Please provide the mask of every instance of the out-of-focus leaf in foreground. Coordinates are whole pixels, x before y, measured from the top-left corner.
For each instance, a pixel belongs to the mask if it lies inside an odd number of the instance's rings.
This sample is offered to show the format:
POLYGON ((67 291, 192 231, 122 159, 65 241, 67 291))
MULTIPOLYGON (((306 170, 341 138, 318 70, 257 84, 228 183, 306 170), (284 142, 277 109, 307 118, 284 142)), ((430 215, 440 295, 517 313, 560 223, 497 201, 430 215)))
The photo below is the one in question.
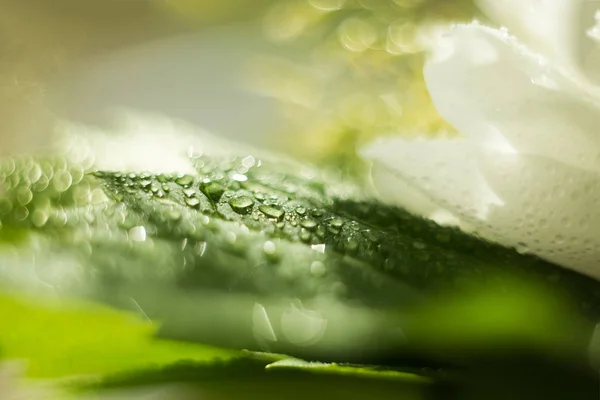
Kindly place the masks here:
POLYGON ((0 298, 0 356, 5 359, 27 360, 27 375, 36 378, 51 378, 87 375, 110 374, 147 367, 151 365, 162 366, 184 359, 199 363, 208 363, 233 357, 237 353, 209 347, 165 340, 158 340, 153 337, 157 327, 149 321, 144 321, 136 316, 96 305, 52 300, 45 301, 10 297, 3 294, 0 298))

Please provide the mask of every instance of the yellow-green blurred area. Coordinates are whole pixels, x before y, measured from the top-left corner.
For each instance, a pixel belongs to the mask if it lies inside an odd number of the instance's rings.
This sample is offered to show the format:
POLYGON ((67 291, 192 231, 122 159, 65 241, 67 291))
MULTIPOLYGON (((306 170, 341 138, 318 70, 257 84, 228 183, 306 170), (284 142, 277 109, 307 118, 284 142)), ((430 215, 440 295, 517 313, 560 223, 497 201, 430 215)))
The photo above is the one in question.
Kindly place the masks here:
POLYGON ((257 35, 288 52, 286 56, 263 53, 245 61, 245 89, 277 101, 279 116, 285 121, 280 130, 270 133, 272 140, 288 152, 317 161, 337 162, 353 158, 357 146, 378 135, 388 134, 419 135, 455 135, 454 130, 438 116, 429 98, 422 75, 424 35, 449 21, 466 21, 478 15, 471 0, 228 0, 218 2, 205 0, 81 1, 71 0, 41 1, 1 0, 0 5, 0 49, 6 56, 0 68, 0 100, 5 111, 1 125, 5 147, 24 148, 18 138, 29 131, 42 132, 54 115, 45 102, 48 97, 47 83, 67 73, 73 65, 145 43, 214 27, 236 24, 259 24, 262 28, 257 35))

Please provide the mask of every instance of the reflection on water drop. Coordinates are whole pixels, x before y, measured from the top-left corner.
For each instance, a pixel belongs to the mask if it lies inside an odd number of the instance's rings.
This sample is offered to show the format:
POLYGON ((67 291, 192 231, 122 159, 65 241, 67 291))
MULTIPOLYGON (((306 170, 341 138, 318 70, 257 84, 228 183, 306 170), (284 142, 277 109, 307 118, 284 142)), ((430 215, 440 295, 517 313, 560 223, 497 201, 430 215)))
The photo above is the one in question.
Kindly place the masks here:
POLYGON ((244 182, 248 180, 248 178, 246 175, 238 173, 236 173, 231 175, 231 179, 238 182, 244 182))
POLYGON ((253 323, 253 331, 254 335, 257 340, 266 340, 270 342, 274 342, 278 340, 277 339, 265 307, 258 303, 254 304, 252 321, 253 323))
POLYGON ((272 241, 267 241, 263 246, 263 251, 268 255, 272 255, 276 253, 277 248, 274 242, 272 241))
POLYGON ((132 241, 137 242, 144 242, 146 239, 146 230, 144 226, 138 226, 131 228, 129 231, 129 237, 132 241))
POLYGON ((324 244, 314 244, 316 245, 311 245, 311 249, 315 251, 320 253, 324 253, 325 251, 326 245, 324 244))
POLYGON ((327 320, 317 311, 308 310, 303 307, 301 302, 297 300, 290 305, 283 313, 281 317, 281 330, 286 339, 293 344, 301 346, 307 346, 315 343, 323 337, 327 327, 327 320))
POLYGON ((205 254, 205 252, 207 247, 207 243, 205 242, 199 242, 195 245, 194 249, 197 255, 201 257, 205 254))

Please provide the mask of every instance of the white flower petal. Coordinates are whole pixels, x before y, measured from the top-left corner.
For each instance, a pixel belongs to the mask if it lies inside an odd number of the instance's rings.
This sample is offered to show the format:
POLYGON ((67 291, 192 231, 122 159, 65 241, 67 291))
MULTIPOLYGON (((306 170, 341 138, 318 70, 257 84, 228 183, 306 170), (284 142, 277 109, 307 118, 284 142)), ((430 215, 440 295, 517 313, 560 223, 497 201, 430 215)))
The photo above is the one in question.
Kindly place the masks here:
MULTIPOLYGON (((446 141, 406 140, 397 139, 380 139, 369 146, 362 153, 363 157, 373 160, 375 164, 387 169, 398 178, 375 181, 376 185, 388 193, 393 192, 388 186, 404 181, 412 191, 420 191, 423 197, 445 208, 459 218, 461 228, 468 232, 475 232, 482 237, 535 254, 540 257, 600 279, 600 179, 600 174, 581 170, 544 157, 502 153, 471 145, 470 140, 446 141)), ((401 206, 416 207, 403 194, 396 194, 396 202, 401 206)), ((406 186, 398 186, 401 191, 406 186)))
POLYGON ((478 0, 477 2, 482 11, 495 22, 509 29, 510 33, 516 36, 533 50, 542 54, 571 72, 583 76, 598 85, 600 84, 600 31, 595 16, 600 9, 600 1, 594 0, 478 0))
POLYGON ((476 228, 483 236, 500 239, 504 244, 515 247, 520 246, 543 258, 600 279, 600 196, 600 174, 580 170, 543 157, 498 154, 479 157, 481 170, 491 188, 502 201, 505 206, 493 207, 487 217, 485 223, 476 228))
POLYGON ((576 86, 512 38, 500 31, 475 24, 456 26, 433 51, 432 58, 425 66, 424 75, 432 99, 440 115, 466 136, 476 139, 479 144, 510 153, 521 153, 546 156, 571 165, 600 172, 600 141, 597 137, 597 128, 600 124, 600 109, 581 93, 576 86))
MULTIPOLYGON (((407 202, 404 194, 396 194, 397 203, 405 208, 408 203, 409 212, 417 208, 421 215, 438 211, 429 203, 431 202, 458 214, 472 216, 478 219, 485 219, 491 206, 503 204, 489 188, 478 168, 476 151, 467 140, 411 140, 382 138, 371 144, 361 152, 363 157, 374 161, 375 164, 387 169, 410 187, 420 190, 430 201, 419 210, 414 202, 407 202)), ((378 188, 388 194, 393 192, 389 187, 393 183, 390 179, 374 181, 378 188)), ((411 193, 409 200, 420 199, 411 193)), ((400 186, 397 191, 403 190, 406 186, 400 186)))
MULTIPOLYGON (((403 208, 412 213, 418 215, 425 217, 434 214, 440 210, 440 206, 433 202, 428 197, 401 178, 391 170, 383 162, 376 162, 372 165, 371 172, 372 183, 376 190, 380 200, 389 204, 401 204, 403 208)), ((375 157, 375 161, 381 161, 377 159, 378 155, 379 149, 373 147, 368 149, 365 155, 368 157, 375 157)))
POLYGON ((479 7, 495 22, 509 29, 512 34, 518 37, 534 50, 560 62, 572 63, 575 59, 580 47, 580 42, 586 39, 585 33, 581 26, 580 10, 583 0, 477 0, 479 7))

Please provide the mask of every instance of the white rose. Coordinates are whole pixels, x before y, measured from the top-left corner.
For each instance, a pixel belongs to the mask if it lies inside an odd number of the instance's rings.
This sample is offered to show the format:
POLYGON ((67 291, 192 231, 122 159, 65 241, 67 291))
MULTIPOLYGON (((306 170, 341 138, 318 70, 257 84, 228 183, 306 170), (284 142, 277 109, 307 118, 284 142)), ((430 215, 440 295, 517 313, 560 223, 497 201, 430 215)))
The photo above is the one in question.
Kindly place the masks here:
POLYGON ((596 40, 600 30, 596 25, 600 1, 566 0, 480 0, 479 5, 491 19, 508 28, 493 28, 474 23, 454 26, 434 41, 424 74, 428 89, 438 112, 462 134, 463 138, 440 140, 379 139, 361 151, 364 157, 374 161, 373 179, 382 196, 426 217, 435 218, 442 212, 451 217, 450 221, 491 240, 525 251, 600 279, 600 87, 594 83, 600 81, 600 45, 596 40))

